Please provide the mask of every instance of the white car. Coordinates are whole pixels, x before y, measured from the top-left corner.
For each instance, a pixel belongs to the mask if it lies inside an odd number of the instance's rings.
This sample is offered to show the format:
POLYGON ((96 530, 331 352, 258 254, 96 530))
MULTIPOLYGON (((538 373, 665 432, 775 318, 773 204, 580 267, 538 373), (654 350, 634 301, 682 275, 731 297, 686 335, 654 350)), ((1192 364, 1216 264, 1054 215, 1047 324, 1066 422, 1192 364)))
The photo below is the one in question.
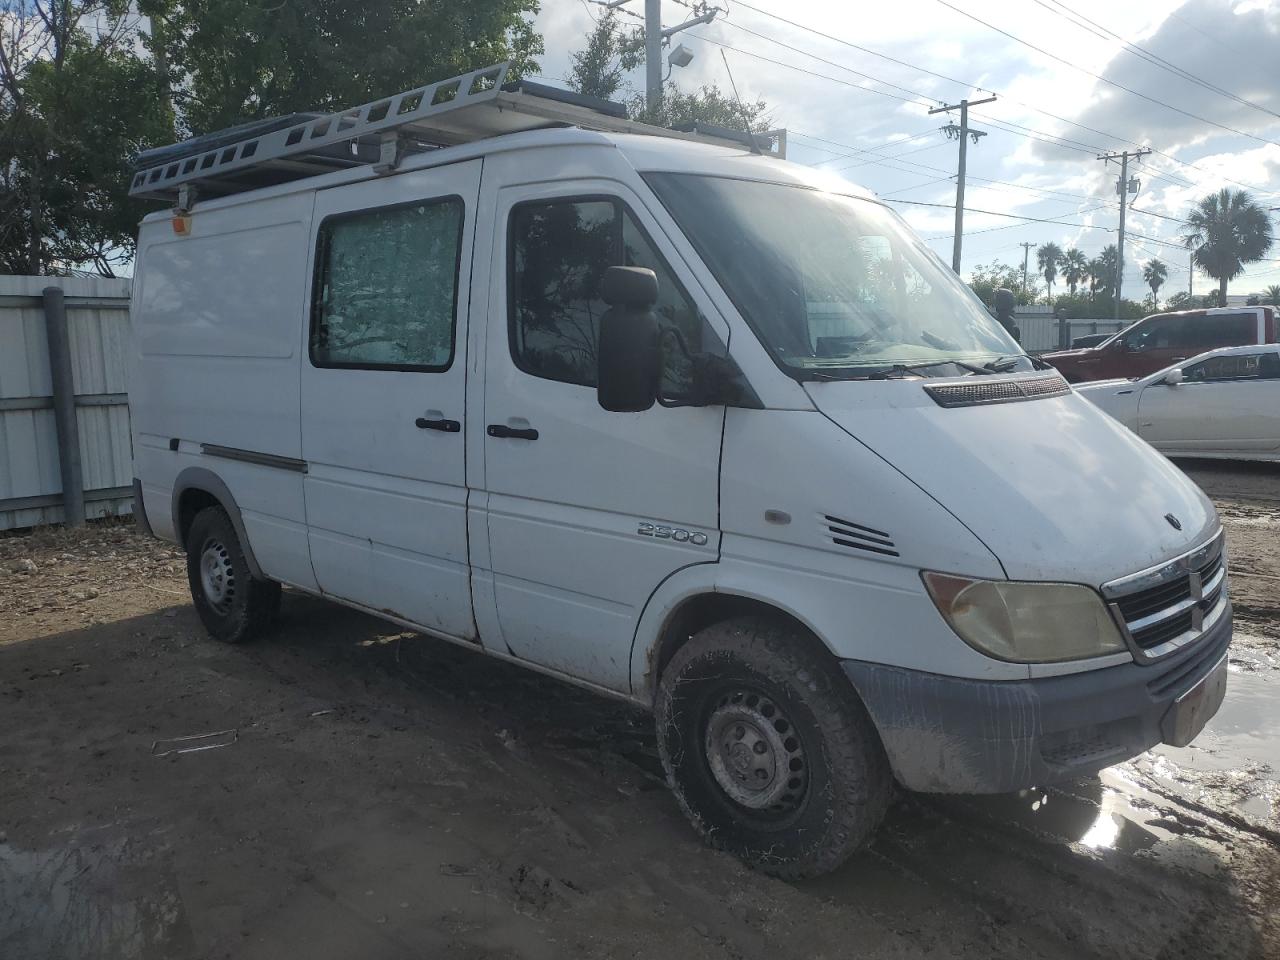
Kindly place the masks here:
POLYGON ((1271 461, 1280 461, 1280 344, 1231 347, 1209 351, 1140 379, 1100 381, 1077 386, 1075 390, 1168 456, 1178 456, 1271 461))

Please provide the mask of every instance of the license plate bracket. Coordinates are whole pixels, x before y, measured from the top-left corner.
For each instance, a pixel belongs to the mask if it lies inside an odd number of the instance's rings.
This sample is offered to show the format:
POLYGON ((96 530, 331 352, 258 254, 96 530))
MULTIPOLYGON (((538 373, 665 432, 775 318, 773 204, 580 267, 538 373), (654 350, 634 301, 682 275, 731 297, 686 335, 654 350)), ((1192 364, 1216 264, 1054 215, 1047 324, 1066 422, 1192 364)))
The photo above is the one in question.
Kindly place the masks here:
POLYGON ((1192 687, 1177 698, 1167 712, 1161 726, 1164 743, 1177 747, 1185 747, 1201 732, 1208 721, 1219 709, 1225 697, 1228 674, 1228 656, 1224 653, 1214 667, 1192 687))

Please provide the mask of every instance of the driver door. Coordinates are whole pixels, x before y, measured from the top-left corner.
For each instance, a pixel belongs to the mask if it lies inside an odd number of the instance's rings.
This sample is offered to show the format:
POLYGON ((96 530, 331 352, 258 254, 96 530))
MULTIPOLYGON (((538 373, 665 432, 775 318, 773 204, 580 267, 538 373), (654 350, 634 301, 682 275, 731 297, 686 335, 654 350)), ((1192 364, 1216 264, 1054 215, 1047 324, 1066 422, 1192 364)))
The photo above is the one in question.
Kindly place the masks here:
MULTIPOLYGON (((690 564, 716 562, 719 543, 719 475, 724 406, 655 407, 638 413, 607 412, 597 402, 595 352, 600 314, 599 283, 608 265, 629 265, 653 268, 659 280, 658 314, 664 327, 679 329, 690 351, 716 349, 715 339, 728 343, 724 322, 689 292, 697 288, 639 201, 612 181, 561 181, 498 190, 490 282, 485 392, 484 477, 490 569, 477 569, 478 582, 490 579, 503 643, 516 656, 616 690, 629 691, 631 645, 644 603, 667 576, 690 564)), ((687 371, 670 335, 663 392, 678 393, 687 371)), ((493 161, 494 175, 520 176, 493 161)))

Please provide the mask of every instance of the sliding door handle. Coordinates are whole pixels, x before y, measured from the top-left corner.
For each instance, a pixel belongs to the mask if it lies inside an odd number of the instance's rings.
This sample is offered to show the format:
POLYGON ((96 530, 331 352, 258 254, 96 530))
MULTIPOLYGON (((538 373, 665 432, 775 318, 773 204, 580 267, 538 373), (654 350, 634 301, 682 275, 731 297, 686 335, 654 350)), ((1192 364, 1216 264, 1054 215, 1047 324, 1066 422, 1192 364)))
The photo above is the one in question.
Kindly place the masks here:
POLYGON ((448 433, 458 433, 461 429, 461 425, 459 421, 448 419, 432 419, 420 417, 415 420, 415 425, 420 429, 427 429, 440 431, 448 433))
POLYGON ((530 428, 515 428, 500 424, 489 424, 486 430, 488 436, 496 438, 505 438, 529 440, 536 440, 539 436, 538 430, 530 428))

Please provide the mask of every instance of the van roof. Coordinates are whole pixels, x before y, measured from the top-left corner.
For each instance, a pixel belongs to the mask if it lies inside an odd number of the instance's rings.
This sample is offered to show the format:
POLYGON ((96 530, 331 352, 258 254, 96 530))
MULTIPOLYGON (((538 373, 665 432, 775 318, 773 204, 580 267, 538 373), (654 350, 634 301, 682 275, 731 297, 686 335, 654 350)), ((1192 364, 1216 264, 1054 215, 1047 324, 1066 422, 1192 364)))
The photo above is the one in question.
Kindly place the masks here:
MULTIPOLYGON (((754 153, 746 148, 646 135, 607 132, 568 127, 524 131, 409 155, 395 170, 395 174, 435 167, 499 153, 567 146, 615 149, 639 172, 668 172, 713 175, 797 185, 874 200, 874 194, 837 175, 792 162, 754 153)), ((230 195, 200 200, 200 210, 222 209, 303 191, 337 186, 385 176, 368 164, 230 195)), ((172 210, 158 210, 147 215, 143 222, 171 219, 172 210)))

